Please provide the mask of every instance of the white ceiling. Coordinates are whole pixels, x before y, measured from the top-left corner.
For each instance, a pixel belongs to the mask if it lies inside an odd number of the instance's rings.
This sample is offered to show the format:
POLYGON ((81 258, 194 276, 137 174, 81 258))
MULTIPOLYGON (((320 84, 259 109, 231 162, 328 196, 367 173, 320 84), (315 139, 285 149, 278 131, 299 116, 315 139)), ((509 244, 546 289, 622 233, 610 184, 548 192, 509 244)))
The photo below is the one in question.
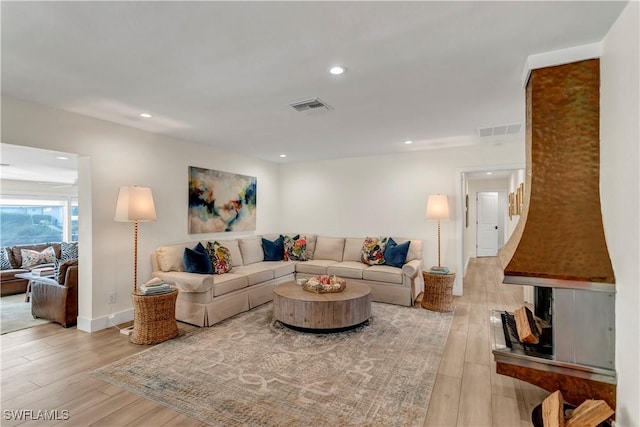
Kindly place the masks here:
POLYGON ((453 142, 482 143, 476 134, 481 127, 524 122, 524 92, 520 81, 526 56, 600 41, 625 6, 625 2, 604 1, 570 2, 69 2, 39 2, 1 2, 2 94, 182 139, 209 144, 246 155, 277 162, 297 161, 379 154, 445 146, 453 142), (330 112, 306 114, 294 111, 288 104, 317 96, 334 108, 330 112), (326 71, 336 63, 348 67, 348 72, 334 77, 326 71), (151 119, 140 118, 141 111, 153 114, 151 119))
POLYGON ((9 144, 0 144, 0 180, 28 181, 33 181, 42 183, 65 184, 70 184, 74 186, 77 184, 77 156, 73 154, 22 146, 18 146, 9 144))

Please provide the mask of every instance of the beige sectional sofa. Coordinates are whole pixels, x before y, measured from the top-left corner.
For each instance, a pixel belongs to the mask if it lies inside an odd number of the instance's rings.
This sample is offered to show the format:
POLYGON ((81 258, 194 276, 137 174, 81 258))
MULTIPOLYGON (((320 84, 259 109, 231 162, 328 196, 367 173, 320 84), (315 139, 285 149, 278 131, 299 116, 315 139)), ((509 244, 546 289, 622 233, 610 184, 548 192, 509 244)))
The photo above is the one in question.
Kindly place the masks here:
MULTIPOLYGON (((348 238, 319 236, 306 234, 308 261, 264 261, 262 238, 274 241, 279 235, 267 235, 229 240, 215 239, 231 252, 232 271, 224 274, 201 274, 185 272, 183 258, 184 248, 193 248, 199 241, 163 246, 156 249, 152 255, 152 275, 174 286, 180 291, 176 308, 176 319, 198 326, 209 326, 234 315, 273 300, 273 286, 300 278, 328 274, 367 284, 371 288, 373 301, 410 306, 424 287, 422 276, 422 240, 411 240, 405 264, 401 268, 385 265, 370 266, 361 262, 361 251, 365 238, 348 238)), ((399 245, 410 239, 393 238, 399 245)), ((201 241, 205 247, 208 241, 201 241)))

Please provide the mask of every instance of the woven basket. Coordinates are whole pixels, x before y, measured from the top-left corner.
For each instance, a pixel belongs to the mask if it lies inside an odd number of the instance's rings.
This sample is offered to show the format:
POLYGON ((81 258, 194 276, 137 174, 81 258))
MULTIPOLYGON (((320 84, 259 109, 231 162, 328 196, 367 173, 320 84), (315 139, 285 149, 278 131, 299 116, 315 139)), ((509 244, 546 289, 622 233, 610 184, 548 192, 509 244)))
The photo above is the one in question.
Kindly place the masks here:
POLYGON ((159 295, 142 295, 132 294, 132 298, 134 309, 134 325, 133 332, 130 336, 130 341, 135 344, 154 344, 162 342, 175 337, 178 335, 178 330, 175 315, 176 302, 178 291, 174 290, 173 292, 159 295))
POLYGON ((302 285, 303 290, 310 292, 317 293, 336 293, 344 291, 346 288, 346 282, 344 279, 333 277, 331 280, 331 286, 324 286, 316 280, 310 279, 302 285))
POLYGON ((423 272, 423 276, 425 284, 425 288, 421 304, 423 308, 433 311, 444 312, 454 311, 453 296, 452 292, 455 279, 455 274, 435 274, 427 272, 423 272))

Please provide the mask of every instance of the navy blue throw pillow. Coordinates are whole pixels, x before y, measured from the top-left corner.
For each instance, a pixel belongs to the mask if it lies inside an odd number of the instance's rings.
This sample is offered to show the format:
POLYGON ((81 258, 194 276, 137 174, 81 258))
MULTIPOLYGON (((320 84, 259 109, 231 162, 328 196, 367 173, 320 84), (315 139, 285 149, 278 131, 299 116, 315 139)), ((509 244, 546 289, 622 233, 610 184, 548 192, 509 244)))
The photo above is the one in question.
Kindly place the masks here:
POLYGON ((213 274, 213 268, 210 257, 201 243, 199 243, 192 249, 186 247, 183 256, 183 260, 186 272, 204 274, 213 274))
POLYGON ((273 241, 262 238, 262 243, 264 254, 264 261, 279 261, 284 260, 284 240, 283 236, 281 236, 273 241))
POLYGON ((406 261, 406 259, 410 245, 410 241, 401 244, 397 244, 392 238, 389 238, 384 253, 385 264, 396 267, 402 267, 406 261))

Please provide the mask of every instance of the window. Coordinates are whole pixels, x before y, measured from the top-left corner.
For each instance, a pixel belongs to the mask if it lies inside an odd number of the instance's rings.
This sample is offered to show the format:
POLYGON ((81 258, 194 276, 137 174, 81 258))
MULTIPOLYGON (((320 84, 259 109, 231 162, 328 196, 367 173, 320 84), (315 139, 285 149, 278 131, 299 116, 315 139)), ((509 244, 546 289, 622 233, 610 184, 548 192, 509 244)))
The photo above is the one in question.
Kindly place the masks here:
POLYGON ((16 199, 1 199, 0 204, 0 247, 16 245, 78 240, 78 208, 77 199, 68 199, 58 200, 16 199))

